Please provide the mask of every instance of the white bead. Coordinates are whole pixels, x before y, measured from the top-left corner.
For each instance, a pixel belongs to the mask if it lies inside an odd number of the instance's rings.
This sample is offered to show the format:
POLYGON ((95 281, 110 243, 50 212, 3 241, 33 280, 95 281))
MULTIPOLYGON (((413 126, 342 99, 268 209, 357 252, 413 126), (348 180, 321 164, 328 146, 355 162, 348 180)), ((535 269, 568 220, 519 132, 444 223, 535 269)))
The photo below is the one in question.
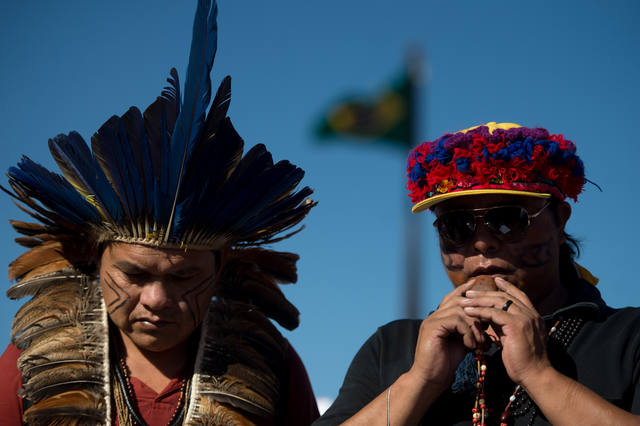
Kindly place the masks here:
POLYGON ((555 326, 550 329, 551 333, 554 333, 556 331, 556 327, 555 326))
POLYGON ((511 395, 509 398, 509 399, 512 403, 516 398, 516 397, 515 395, 511 395))
POLYGON ((482 370, 480 371, 485 371, 487 370, 487 366, 483 364, 480 369, 482 370))

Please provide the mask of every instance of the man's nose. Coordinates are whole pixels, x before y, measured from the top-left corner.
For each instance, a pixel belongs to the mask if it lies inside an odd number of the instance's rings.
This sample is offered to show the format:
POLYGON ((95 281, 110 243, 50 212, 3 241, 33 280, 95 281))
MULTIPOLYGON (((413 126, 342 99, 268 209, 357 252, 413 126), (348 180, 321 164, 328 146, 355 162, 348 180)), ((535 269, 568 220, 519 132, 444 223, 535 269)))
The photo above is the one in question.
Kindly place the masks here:
POLYGON ((160 311, 169 308, 173 303, 172 297, 165 283, 161 280, 156 279, 143 285, 141 296, 140 294, 140 303, 151 311, 160 311))
POLYGON ((476 223, 476 227, 475 232, 472 238, 473 248, 474 252, 484 254, 492 253, 498 250, 501 242, 493 232, 484 224, 482 220, 478 219, 476 223))

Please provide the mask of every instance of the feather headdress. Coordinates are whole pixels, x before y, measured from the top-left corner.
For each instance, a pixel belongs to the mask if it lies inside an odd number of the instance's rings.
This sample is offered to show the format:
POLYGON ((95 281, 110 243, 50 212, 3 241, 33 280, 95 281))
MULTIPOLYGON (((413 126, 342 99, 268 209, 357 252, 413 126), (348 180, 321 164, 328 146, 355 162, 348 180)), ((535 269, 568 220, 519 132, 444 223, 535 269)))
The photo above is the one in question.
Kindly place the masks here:
POLYGON ((53 173, 26 157, 8 173, 14 196, 40 213, 48 224, 63 224, 74 227, 97 242, 118 240, 163 247, 187 247, 199 249, 216 249, 231 244, 260 244, 274 241, 276 235, 296 225, 314 204, 307 199, 313 191, 307 187, 295 191, 305 172, 285 160, 275 163, 264 145, 256 145, 243 156, 243 142, 226 115, 230 99, 230 76, 223 80, 208 111, 211 95, 210 73, 216 49, 217 32, 215 3, 200 0, 195 22, 185 87, 182 96, 177 71, 171 68, 168 85, 157 99, 142 113, 134 106, 121 116, 111 116, 91 138, 91 150, 78 133, 60 134, 49 141, 49 148, 63 175, 53 173), (35 201, 42 207, 35 209, 35 201))
POLYGON ((216 1, 198 0, 185 87, 182 95, 177 72, 172 68, 164 91, 143 113, 134 106, 121 116, 111 116, 92 137, 90 148, 78 133, 60 134, 49 141, 49 148, 63 175, 54 173, 26 157, 8 171, 10 189, 3 188, 39 223, 10 222, 22 236, 15 240, 28 250, 9 265, 9 278, 17 282, 7 291, 10 298, 33 296, 16 315, 12 328, 12 341, 24 351, 18 363, 23 375, 22 395, 31 406, 25 413, 25 422, 61 424, 70 419, 108 424, 111 411, 108 331, 107 316, 95 267, 97 248, 104 242, 115 241, 143 244, 163 248, 228 249, 216 293, 203 325, 187 419, 206 423, 206 418, 229 418, 229 424, 251 424, 250 418, 272 416, 278 403, 279 376, 287 343, 268 318, 291 330, 298 325, 298 311, 284 296, 277 284, 295 282, 297 255, 262 249, 258 246, 288 237, 316 203, 307 198, 314 192, 309 188, 296 189, 305 172, 285 160, 275 163, 264 145, 256 145, 243 156, 244 143, 227 116, 230 99, 230 76, 223 79, 209 107, 212 92, 210 76, 217 44, 216 1))

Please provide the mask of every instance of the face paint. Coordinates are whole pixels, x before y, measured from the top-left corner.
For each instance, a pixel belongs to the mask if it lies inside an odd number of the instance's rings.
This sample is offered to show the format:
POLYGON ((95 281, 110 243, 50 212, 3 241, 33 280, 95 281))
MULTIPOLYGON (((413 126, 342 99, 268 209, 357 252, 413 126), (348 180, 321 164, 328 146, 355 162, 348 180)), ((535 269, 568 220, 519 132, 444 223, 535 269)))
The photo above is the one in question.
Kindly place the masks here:
POLYGON ((157 248, 135 244, 113 243, 103 251, 100 264, 100 276, 104 299, 111 320, 125 336, 139 348, 152 351, 162 351, 171 349, 186 342, 202 321, 213 293, 217 268, 216 257, 212 251, 189 251, 157 248))

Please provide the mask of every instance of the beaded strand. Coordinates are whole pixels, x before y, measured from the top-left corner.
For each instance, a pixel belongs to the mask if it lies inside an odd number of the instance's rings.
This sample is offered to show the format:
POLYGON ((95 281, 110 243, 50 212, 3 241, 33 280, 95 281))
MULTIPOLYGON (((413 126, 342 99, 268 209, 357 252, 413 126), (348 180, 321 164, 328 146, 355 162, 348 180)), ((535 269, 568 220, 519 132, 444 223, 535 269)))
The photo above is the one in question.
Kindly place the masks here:
MULTIPOLYGON (((129 412, 132 408, 131 400, 135 400, 135 395, 131 383, 128 368, 124 359, 125 358, 120 358, 120 367, 126 389, 126 393, 123 395, 127 402, 126 406, 129 407, 129 412)), ((167 424, 171 426, 178 420, 178 416, 183 406, 189 383, 189 379, 183 378, 181 382, 180 392, 177 404, 167 424)), ((142 426, 147 426, 137 414, 139 413, 131 412, 133 418, 132 420, 132 424, 138 424, 142 426)))
MULTIPOLYGON (((476 384, 476 395, 474 407, 472 409, 472 421, 475 426, 486 426, 485 422, 492 410, 487 408, 484 389, 487 367, 484 357, 484 353, 488 349, 486 343, 478 346, 475 351, 475 356, 478 378, 476 384)), ((509 398, 504 410, 500 416, 500 426, 508 426, 508 422, 511 417, 519 416, 531 411, 528 426, 532 426, 538 409, 529 396, 523 390, 518 384, 509 398)), ((554 339, 564 347, 567 348, 582 326, 583 320, 576 317, 570 317, 570 318, 557 320, 550 329, 547 336, 554 339)), ((499 343, 497 338, 490 335, 490 337, 495 343, 499 343)))
MULTIPOLYGON (((487 349, 486 343, 478 345, 475 351, 475 359, 477 368, 478 376, 476 384, 476 396, 474 406, 472 409, 472 421, 475 426, 486 426, 487 409, 484 388, 487 366, 484 357, 484 353, 487 349)), ((518 384, 509 398, 504 410, 500 416, 500 426, 508 426, 507 421, 511 416, 510 409, 521 393, 522 388, 518 384)), ((570 322, 572 323, 562 329, 569 329, 570 332, 565 334, 560 341, 566 346, 568 345, 580 326, 581 320, 570 322)), ((557 320, 548 333, 549 338, 556 332, 561 320, 557 320)), ((492 340, 497 341, 497 338, 490 336, 492 340)), ((527 404, 524 413, 529 408, 527 404)))

